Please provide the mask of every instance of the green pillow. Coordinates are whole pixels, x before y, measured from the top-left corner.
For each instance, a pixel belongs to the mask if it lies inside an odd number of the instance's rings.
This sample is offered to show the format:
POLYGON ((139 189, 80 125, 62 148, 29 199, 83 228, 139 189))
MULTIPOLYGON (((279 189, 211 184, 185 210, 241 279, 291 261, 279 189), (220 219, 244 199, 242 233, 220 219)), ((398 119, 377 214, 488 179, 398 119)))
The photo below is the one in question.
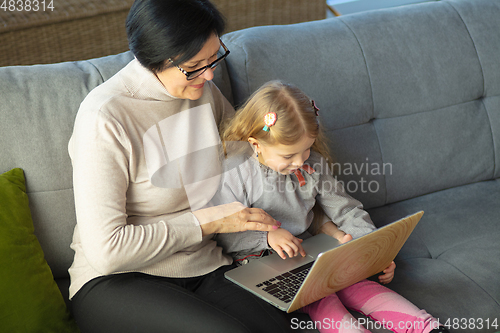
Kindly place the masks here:
POLYGON ((0 175, 0 332, 32 333, 37 332, 78 332, 75 322, 71 317, 44 256, 42 249, 35 235, 26 192, 24 173, 22 169, 17 168, 0 175))

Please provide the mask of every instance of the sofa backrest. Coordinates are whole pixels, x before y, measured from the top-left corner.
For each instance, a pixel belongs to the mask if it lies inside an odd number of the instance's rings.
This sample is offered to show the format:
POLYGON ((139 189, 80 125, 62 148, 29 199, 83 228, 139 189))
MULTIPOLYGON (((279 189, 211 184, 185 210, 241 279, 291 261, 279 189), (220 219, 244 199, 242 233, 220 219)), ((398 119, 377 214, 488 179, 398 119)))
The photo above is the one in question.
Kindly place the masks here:
POLYGON ((72 184, 72 169, 67 147, 73 128, 73 124, 79 105, 89 91, 110 77, 132 59, 131 53, 124 54, 86 61, 19 67, 4 67, 0 69, 0 172, 4 172, 16 167, 22 168, 25 172, 27 190, 36 234, 55 277, 67 276, 67 270, 73 260, 74 253, 69 247, 76 222, 72 184))
POLYGON ((235 102, 240 105, 253 91, 269 80, 280 79, 295 84, 315 100, 332 147, 335 160, 333 166, 349 192, 370 208, 465 184, 500 177, 500 34, 500 2, 496 0, 451 0, 412 5, 287 26, 256 27, 223 35, 223 40, 232 53, 227 59, 235 102))
MULTIPOLYGON (((112 76, 134 58, 130 51, 116 55, 83 61, 44 65, 0 67, 0 174, 18 166, 24 170, 29 201, 36 235, 41 245, 48 263, 51 268, 55 278, 67 277, 74 253, 70 248, 74 227, 76 223, 72 181, 72 167, 68 152, 68 142, 73 130, 74 120, 80 104, 90 91, 112 76)), ((224 63, 216 72, 216 79, 225 95, 232 99, 229 81, 224 63)))

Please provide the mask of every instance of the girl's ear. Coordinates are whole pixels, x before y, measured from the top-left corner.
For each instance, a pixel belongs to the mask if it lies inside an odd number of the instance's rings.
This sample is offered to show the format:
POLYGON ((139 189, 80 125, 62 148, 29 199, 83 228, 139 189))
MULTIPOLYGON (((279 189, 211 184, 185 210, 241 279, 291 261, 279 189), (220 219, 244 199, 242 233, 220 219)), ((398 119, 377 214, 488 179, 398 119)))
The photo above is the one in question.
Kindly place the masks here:
POLYGON ((256 150, 259 148, 260 148, 260 144, 258 140, 252 137, 250 137, 249 136, 248 141, 252 146, 253 149, 256 150))

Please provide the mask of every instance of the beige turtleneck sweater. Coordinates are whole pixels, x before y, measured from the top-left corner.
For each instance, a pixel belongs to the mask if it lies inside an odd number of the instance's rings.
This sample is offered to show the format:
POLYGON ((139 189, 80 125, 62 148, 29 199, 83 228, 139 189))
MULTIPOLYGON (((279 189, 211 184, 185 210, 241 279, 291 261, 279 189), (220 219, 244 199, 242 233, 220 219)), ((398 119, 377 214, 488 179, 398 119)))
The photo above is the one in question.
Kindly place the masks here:
POLYGON ((93 90, 81 104, 69 144, 69 151, 73 166, 73 179, 77 221, 71 246, 75 253, 74 261, 69 271, 71 277, 70 298, 85 284, 95 277, 122 272, 134 271, 169 277, 186 277, 202 275, 231 262, 231 258, 223 254, 210 235, 203 238, 198 221, 191 212, 194 208, 203 206, 213 193, 209 190, 199 191, 207 187, 202 182, 217 173, 218 162, 217 147, 219 136, 217 129, 224 119, 234 114, 233 108, 211 81, 205 83, 203 96, 195 101, 173 98, 152 72, 143 67, 135 59, 113 77, 93 90))

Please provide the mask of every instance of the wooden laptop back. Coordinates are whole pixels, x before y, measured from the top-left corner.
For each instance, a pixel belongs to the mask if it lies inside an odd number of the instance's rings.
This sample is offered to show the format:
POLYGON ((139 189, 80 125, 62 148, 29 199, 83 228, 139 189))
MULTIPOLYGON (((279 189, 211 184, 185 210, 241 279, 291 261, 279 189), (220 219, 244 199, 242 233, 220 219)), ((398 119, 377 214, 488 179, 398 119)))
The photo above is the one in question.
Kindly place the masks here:
POLYGON ((376 230, 364 236, 341 245, 319 256, 287 312, 291 312, 347 287, 382 271, 390 265, 425 212, 421 211, 376 230))

